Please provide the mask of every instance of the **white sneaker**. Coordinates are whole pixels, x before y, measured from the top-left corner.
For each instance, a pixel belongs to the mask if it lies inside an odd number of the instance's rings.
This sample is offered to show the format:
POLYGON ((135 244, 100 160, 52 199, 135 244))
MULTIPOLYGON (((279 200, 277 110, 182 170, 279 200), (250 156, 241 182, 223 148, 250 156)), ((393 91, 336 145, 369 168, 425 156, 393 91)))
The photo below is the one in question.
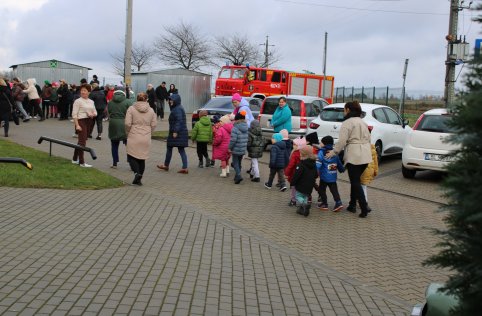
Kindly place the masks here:
POLYGON ((79 160, 72 160, 72 162, 71 160, 72 164, 79 164, 79 160))
POLYGON ((93 166, 86 163, 83 164, 80 164, 80 167, 89 168, 91 168, 93 166))

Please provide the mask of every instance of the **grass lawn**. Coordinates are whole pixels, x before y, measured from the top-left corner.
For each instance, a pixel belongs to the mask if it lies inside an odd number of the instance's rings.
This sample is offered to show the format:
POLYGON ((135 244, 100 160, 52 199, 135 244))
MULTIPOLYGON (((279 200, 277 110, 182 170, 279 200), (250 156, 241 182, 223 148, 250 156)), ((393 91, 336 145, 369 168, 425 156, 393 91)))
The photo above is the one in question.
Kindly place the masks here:
POLYGON ((408 119, 409 121, 409 126, 412 127, 413 127, 417 120, 420 116, 420 114, 416 114, 406 113, 404 115, 404 119, 408 119))
POLYGON ((70 160, 54 156, 50 156, 46 153, 11 142, 6 140, 0 139, 0 157, 16 157, 25 159, 34 166, 32 170, 28 169, 21 164, 13 163, 0 163, 0 187, 39 188, 68 189, 100 189, 120 187, 124 185, 122 181, 98 170, 94 168, 82 168, 77 165, 73 165, 70 160))

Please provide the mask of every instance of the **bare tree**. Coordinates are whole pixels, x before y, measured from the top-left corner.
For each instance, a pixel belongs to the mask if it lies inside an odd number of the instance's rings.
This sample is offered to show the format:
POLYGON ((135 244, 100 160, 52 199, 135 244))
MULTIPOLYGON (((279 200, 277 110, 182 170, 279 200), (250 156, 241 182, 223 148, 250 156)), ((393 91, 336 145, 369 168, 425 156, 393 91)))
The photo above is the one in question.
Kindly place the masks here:
POLYGON ((241 65, 247 63, 257 64, 261 57, 258 45, 250 43, 246 35, 241 36, 241 35, 236 34, 230 37, 220 36, 222 37, 215 37, 215 40, 214 40, 216 47, 215 57, 223 63, 227 61, 235 65, 241 65))
POLYGON ((185 69, 196 70, 204 66, 212 65, 212 59, 209 41, 195 29, 192 25, 181 22, 180 24, 175 26, 165 27, 166 34, 160 36, 154 43, 158 58, 162 62, 168 65, 178 65, 185 69))
MULTIPOLYGON (((144 43, 140 44, 134 43, 132 48, 131 59, 131 65, 137 68, 137 71, 146 70, 145 68, 149 68, 153 60, 155 54, 155 50, 153 48, 147 47, 144 43)), ((124 76, 124 54, 110 54, 113 59, 113 67, 116 74, 120 76, 124 76)))

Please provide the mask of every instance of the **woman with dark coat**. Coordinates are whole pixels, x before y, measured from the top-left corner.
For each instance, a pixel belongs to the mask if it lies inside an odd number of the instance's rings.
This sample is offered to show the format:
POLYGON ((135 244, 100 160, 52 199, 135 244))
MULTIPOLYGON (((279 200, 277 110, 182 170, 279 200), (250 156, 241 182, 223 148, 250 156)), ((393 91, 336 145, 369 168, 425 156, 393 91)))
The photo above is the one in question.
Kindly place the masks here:
POLYGON ((93 82, 92 87, 93 91, 90 93, 89 98, 94 101, 94 103, 97 113, 97 115, 93 122, 89 135, 91 139, 93 130, 95 123, 97 126, 97 132, 98 134, 96 138, 97 140, 101 140, 103 129, 103 124, 104 112, 107 106, 106 98, 104 92, 100 88, 98 84, 94 83, 93 82))
POLYGON ((167 140, 167 150, 164 164, 156 166, 162 170, 168 171, 172 155, 172 151, 174 147, 177 147, 182 160, 182 168, 177 172, 183 174, 188 174, 188 162, 185 147, 187 147, 189 138, 186 122, 186 115, 181 103, 181 97, 177 94, 172 94, 169 99, 170 112, 169 119, 169 132, 167 140))
POLYGON ((172 94, 178 94, 178 90, 175 86, 174 84, 170 84, 170 88, 168 92, 168 93, 171 97, 172 94))
POLYGON ((126 144, 127 138, 125 127, 125 118, 128 107, 129 109, 130 102, 126 98, 125 92, 121 90, 118 90, 113 93, 113 99, 109 103, 107 108, 108 110, 109 121, 108 130, 108 136, 111 141, 111 151, 113 162, 111 168, 116 169, 119 161, 119 154, 118 154, 120 142, 126 144))
POLYGON ((4 137, 8 137, 10 114, 11 115, 13 101, 10 89, 8 88, 6 83, 5 80, 0 78, 0 120, 3 124, 4 130, 4 137))

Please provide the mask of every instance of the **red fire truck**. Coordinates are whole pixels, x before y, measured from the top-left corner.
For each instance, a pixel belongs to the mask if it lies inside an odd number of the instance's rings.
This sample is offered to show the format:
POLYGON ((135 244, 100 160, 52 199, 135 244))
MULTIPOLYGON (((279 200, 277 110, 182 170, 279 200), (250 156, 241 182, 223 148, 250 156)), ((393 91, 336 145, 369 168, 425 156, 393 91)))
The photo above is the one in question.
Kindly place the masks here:
POLYGON ((219 96, 226 96, 238 93, 244 96, 251 96, 263 98, 273 95, 288 94, 304 95, 322 97, 331 104, 333 100, 334 84, 334 77, 311 74, 290 72, 283 70, 236 65, 230 66, 223 66, 216 81, 215 94, 219 96))

